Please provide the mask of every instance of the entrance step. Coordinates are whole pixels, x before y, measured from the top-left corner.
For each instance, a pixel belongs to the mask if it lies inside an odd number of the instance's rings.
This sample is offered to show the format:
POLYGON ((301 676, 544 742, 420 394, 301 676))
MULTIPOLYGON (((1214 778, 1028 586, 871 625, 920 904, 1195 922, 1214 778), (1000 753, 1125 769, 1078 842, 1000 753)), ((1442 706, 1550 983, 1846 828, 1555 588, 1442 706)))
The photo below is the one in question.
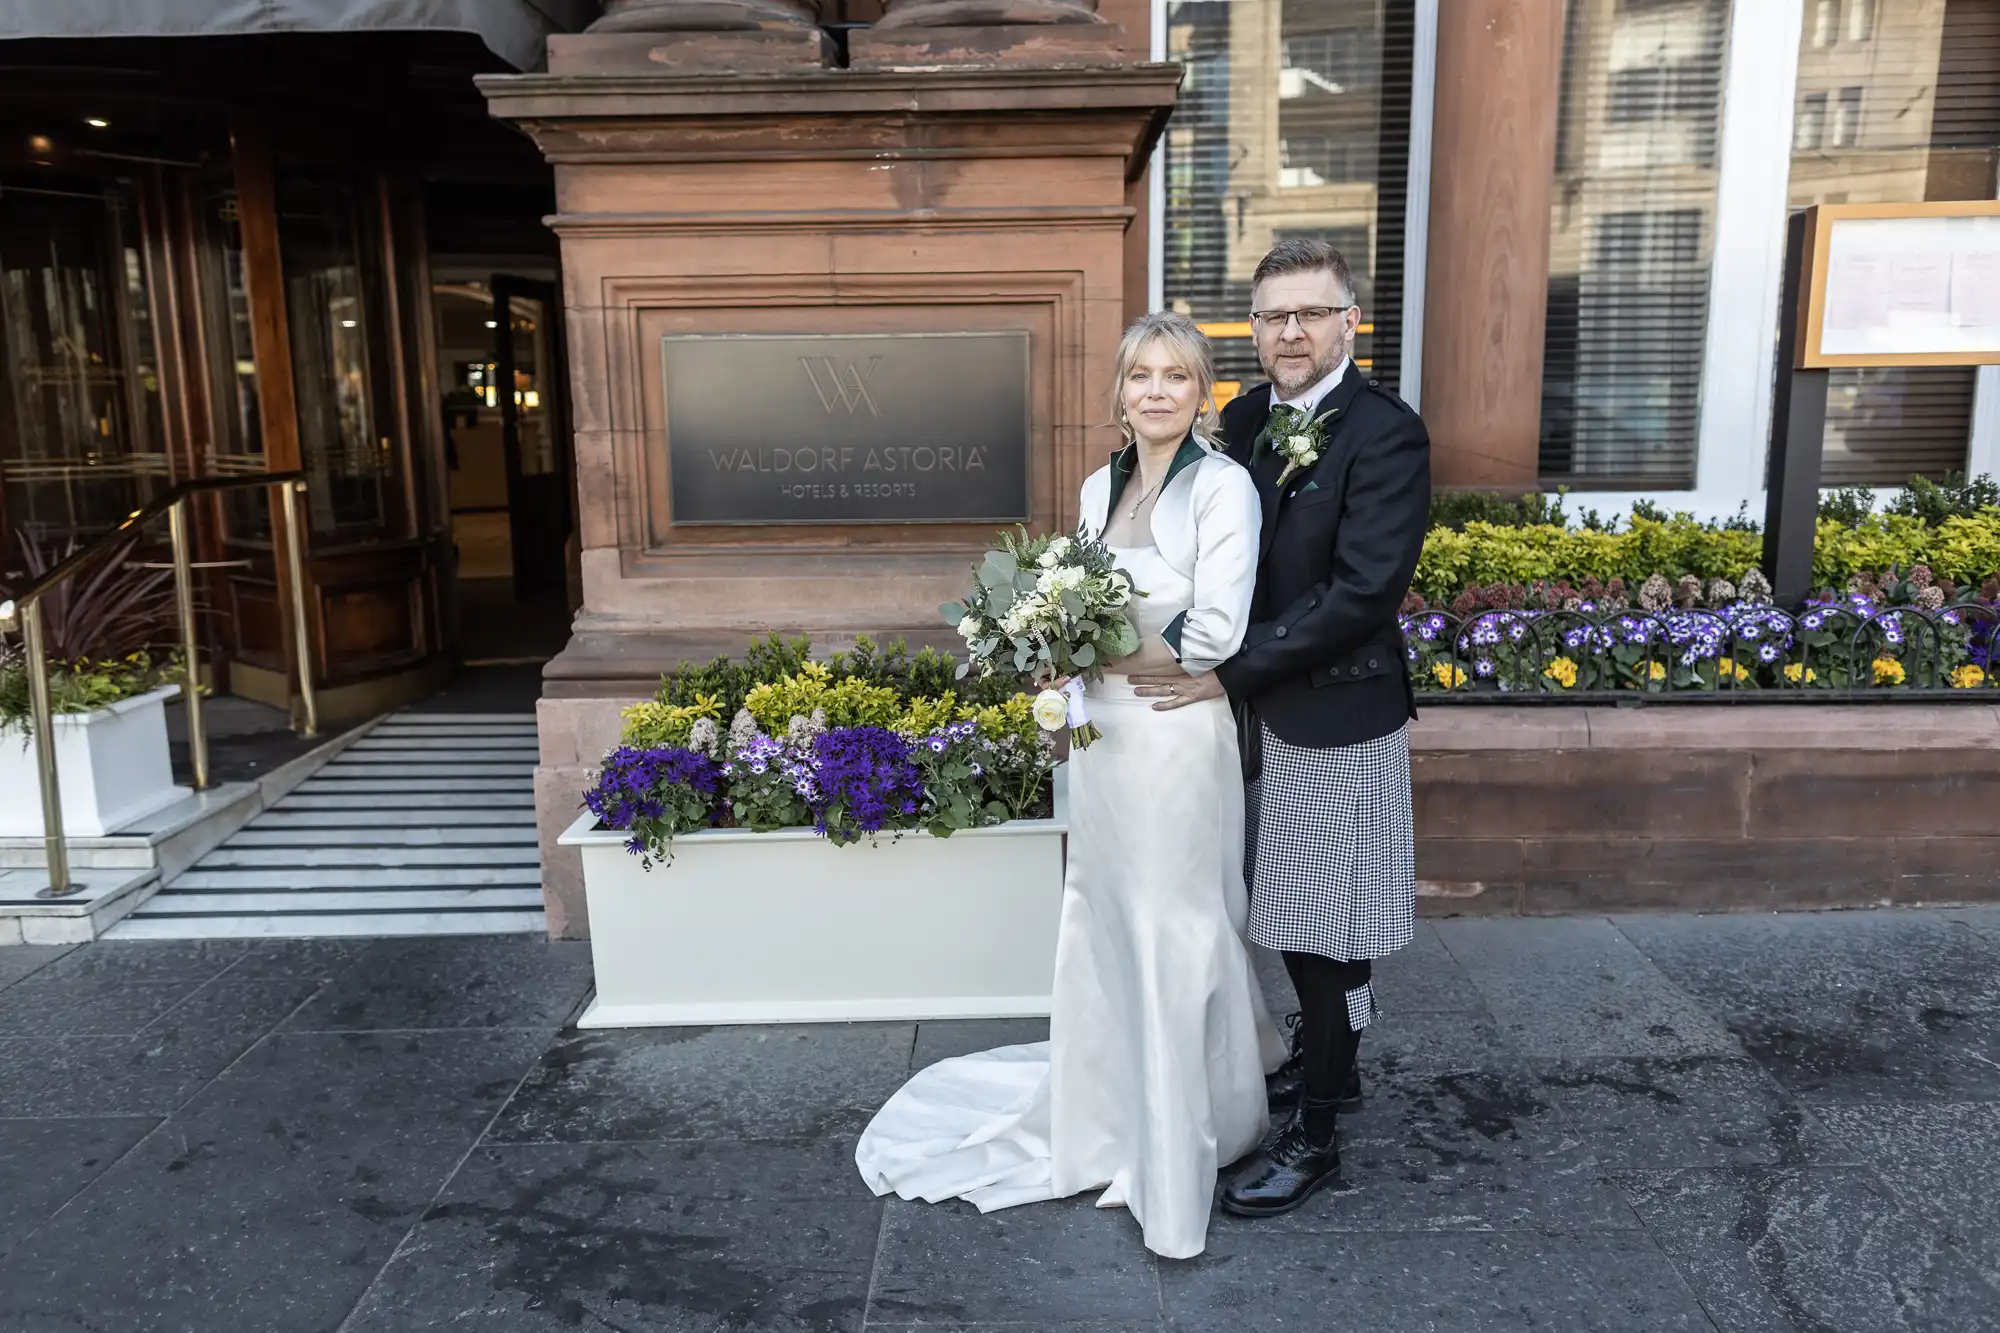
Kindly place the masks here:
POLYGON ((36 897, 47 884, 46 844, 42 838, 0 837, 0 943, 60 944, 85 942, 101 937, 157 890, 160 883, 181 875, 291 793, 369 730, 365 724, 328 740, 251 781, 224 782, 204 791, 189 791, 173 803, 102 836, 67 838, 66 847, 76 892, 56 900, 36 897))
POLYGON ((535 719, 527 714, 401 712, 381 721, 342 753, 189 867, 108 932, 107 938, 259 938, 444 934, 545 933, 532 783, 538 751, 535 719))

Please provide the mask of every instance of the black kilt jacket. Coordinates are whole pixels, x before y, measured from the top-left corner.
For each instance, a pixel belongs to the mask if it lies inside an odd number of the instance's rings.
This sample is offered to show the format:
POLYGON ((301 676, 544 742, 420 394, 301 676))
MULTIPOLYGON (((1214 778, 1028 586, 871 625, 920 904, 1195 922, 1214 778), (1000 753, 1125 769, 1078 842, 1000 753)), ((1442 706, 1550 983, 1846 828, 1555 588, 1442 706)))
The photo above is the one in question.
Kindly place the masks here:
POLYGON ((1263 501, 1261 555, 1249 627, 1240 651, 1216 669, 1250 743, 1259 717, 1272 734, 1291 745, 1312 748, 1353 745, 1391 735, 1417 715, 1398 614, 1418 564, 1429 522, 1429 437, 1417 413, 1350 363, 1345 374, 1320 402, 1316 415, 1325 419, 1325 445, 1317 462, 1277 483, 1285 461, 1275 448, 1256 449, 1274 398, 1270 385, 1259 385, 1231 401, 1221 413, 1221 433, 1229 455, 1250 469, 1263 501))

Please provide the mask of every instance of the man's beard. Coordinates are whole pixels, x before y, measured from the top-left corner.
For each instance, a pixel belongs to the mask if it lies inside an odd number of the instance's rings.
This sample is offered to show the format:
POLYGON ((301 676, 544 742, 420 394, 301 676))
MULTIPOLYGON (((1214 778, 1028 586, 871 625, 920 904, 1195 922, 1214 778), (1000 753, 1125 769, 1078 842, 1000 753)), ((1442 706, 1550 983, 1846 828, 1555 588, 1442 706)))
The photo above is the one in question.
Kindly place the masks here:
POLYGON ((1277 389, 1279 397, 1291 397, 1308 388, 1332 372, 1347 354, 1344 341, 1335 344, 1324 357, 1316 361, 1294 382, 1287 380, 1270 365, 1265 366, 1266 372, 1277 389))

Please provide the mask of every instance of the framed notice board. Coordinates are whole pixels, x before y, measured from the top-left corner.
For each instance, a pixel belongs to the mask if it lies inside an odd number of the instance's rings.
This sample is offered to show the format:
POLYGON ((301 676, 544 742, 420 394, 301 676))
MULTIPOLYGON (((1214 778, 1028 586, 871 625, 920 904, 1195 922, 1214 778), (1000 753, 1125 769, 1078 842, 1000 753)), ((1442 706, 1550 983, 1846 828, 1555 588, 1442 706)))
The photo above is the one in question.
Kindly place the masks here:
POLYGON ((1805 211, 1806 253, 1793 369, 1826 369, 1849 366, 1957 366, 2000 364, 2000 200, 1816 206, 1805 211))

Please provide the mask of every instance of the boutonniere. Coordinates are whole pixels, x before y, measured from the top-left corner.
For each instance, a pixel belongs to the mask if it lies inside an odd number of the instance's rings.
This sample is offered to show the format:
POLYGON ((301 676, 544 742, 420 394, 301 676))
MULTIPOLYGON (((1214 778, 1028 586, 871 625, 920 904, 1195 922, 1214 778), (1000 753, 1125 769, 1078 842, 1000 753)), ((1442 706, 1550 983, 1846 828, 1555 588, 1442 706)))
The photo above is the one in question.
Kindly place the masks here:
POLYGON ((1287 461, 1275 484, 1281 487, 1296 472, 1312 466, 1320 458, 1325 442, 1324 436, 1327 418, 1304 419, 1304 414, 1295 414, 1295 420, 1286 422, 1275 435, 1273 442, 1277 450, 1287 461))

